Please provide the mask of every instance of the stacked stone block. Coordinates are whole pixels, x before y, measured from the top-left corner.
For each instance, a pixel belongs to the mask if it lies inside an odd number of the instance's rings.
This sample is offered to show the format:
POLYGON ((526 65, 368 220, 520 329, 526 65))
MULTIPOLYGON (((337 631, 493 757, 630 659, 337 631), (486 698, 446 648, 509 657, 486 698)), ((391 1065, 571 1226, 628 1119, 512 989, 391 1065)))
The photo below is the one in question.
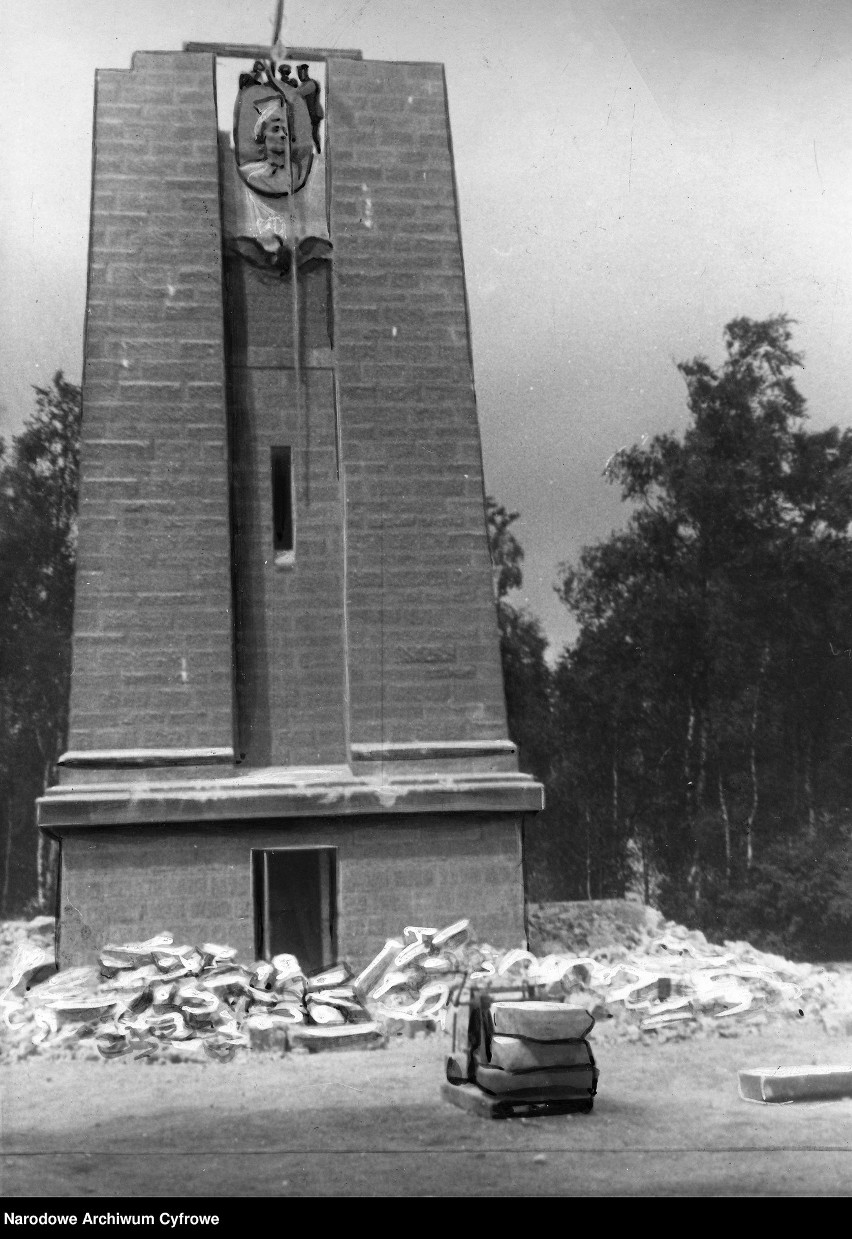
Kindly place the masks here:
POLYGON ((231 604, 227 456, 216 127, 211 56, 137 52, 131 71, 99 71, 96 95, 91 243, 83 400, 82 479, 69 748, 76 750, 230 746, 232 742, 231 604))
MULTIPOLYGON (((525 938, 521 903, 506 896, 518 882, 520 859, 516 827, 499 815, 476 815, 463 823, 424 813, 400 823, 375 814, 354 820, 323 818, 287 822, 287 847, 335 847, 339 866, 338 954, 354 963, 371 959, 389 936, 399 936, 406 924, 449 924, 467 913, 475 902, 477 934, 483 939, 518 946, 525 938)), ((185 826, 164 841, 164 830, 150 827, 115 832, 77 831, 63 871, 63 906, 60 959, 69 964, 92 959, 102 943, 135 939, 151 930, 168 930, 178 943, 208 940, 215 926, 217 939, 238 948, 242 958, 252 958, 255 949, 250 864, 250 850, 282 845, 281 821, 258 821, 185 826)))
POLYGON ((332 236, 334 247, 336 345, 348 536, 347 605, 349 622, 352 737, 354 742, 485 739, 505 736, 505 713, 484 515, 481 451, 475 404, 461 246, 442 65, 336 60, 329 65, 329 132, 332 236))

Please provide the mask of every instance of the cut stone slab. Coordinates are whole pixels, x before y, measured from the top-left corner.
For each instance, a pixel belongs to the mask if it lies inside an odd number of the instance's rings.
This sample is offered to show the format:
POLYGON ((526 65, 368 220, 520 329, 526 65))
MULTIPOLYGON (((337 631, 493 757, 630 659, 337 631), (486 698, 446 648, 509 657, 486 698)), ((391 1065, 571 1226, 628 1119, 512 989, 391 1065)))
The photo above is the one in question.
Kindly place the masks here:
POLYGON ((799 1101, 838 1099, 852 1096, 852 1066, 809 1066, 780 1066, 776 1068, 763 1068, 743 1069, 738 1072, 740 1095, 743 1099, 769 1103, 787 1103, 799 1101))
POLYGON ((527 1072, 550 1068, 563 1068, 594 1065, 594 1061, 588 1042, 581 1040, 544 1042, 527 1040, 522 1038, 498 1035, 491 1037, 488 1049, 491 1057, 487 1059, 482 1047, 474 1051, 477 1062, 483 1065, 495 1067, 510 1072, 527 1072))
POLYGON ((559 1002, 543 1001, 500 1001, 492 1003, 487 1009, 492 1037, 500 1035, 542 1042, 572 1041, 581 1040, 590 1032, 596 1020, 584 1009, 569 1007, 559 1002))
POLYGON ((339 963, 334 966, 317 973, 312 974, 306 978, 305 990, 309 994, 345 986, 352 981, 352 971, 346 963, 339 963))
POLYGON ((345 1022, 345 1016, 337 1007, 322 1003, 309 1001, 308 1010, 312 1019, 317 1025, 328 1026, 342 1026, 345 1022))
POLYGON ((552 1068, 534 1071, 513 1072, 494 1067, 476 1065, 475 1081, 478 1086, 490 1094, 508 1099, 549 1100, 561 1100, 578 1099, 593 1095, 596 1081, 596 1072, 592 1064, 565 1068, 552 1068))
POLYGON ((403 948, 403 943, 395 939, 388 939, 382 949, 358 976, 352 982, 353 991, 360 1000, 364 1000, 373 988, 377 986, 389 970, 394 959, 403 948))
POLYGON ((385 1047, 386 1039, 377 1023, 321 1026, 298 1025, 288 1028, 287 1034, 290 1048, 306 1048, 311 1052, 327 1050, 348 1050, 378 1049, 385 1047))

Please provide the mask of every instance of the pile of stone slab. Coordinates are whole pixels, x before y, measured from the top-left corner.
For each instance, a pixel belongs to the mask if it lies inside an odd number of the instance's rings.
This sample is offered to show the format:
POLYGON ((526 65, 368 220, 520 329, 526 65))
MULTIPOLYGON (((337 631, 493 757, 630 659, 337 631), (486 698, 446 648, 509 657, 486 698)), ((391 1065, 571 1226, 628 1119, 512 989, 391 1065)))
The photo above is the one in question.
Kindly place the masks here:
POLYGON ((588 1012, 556 1001, 499 999, 485 992, 474 992, 469 1001, 466 1034, 467 1045, 459 1049, 459 1028, 453 1032, 454 1050, 447 1061, 447 1079, 454 1087, 472 1085, 504 1105, 574 1104, 590 1111, 597 1086, 598 1072, 587 1037, 595 1022, 588 1012))
POLYGON ((531 996, 558 1000, 589 1011, 596 1019, 595 1040, 617 1039, 634 1040, 696 1036, 734 1036, 757 1032, 779 1020, 810 1020, 832 1033, 852 1033, 852 973, 794 962, 762 952, 744 942, 709 943, 704 935, 658 918, 658 933, 645 932, 639 942, 616 943, 579 953, 553 950, 542 956, 519 950, 506 952, 483 946, 469 949, 467 955, 479 988, 504 986, 510 982, 525 986, 531 996))
POLYGON ((354 992, 351 971, 343 964, 306 977, 294 956, 282 955, 247 966, 237 964, 235 949, 217 944, 175 945, 171 936, 163 933, 144 942, 108 945, 100 952, 98 964, 53 972, 52 953, 30 946, 18 954, 9 986, 0 998, 7 1039, 25 1052, 31 1047, 51 1050, 81 1042, 92 1044, 103 1058, 154 1057, 168 1051, 170 1057, 189 1058, 204 1055, 222 1063, 231 1060, 240 1047, 286 1048, 290 1031, 298 1028, 304 1036, 347 1038, 363 1046, 382 1042, 382 1032, 354 992))
POLYGON ((175 945, 172 936, 164 933, 143 942, 104 946, 96 964, 56 972, 53 949, 26 943, 17 950, 7 987, 0 998, 6 1056, 72 1051, 81 1046, 107 1059, 122 1057, 181 1059, 207 1057, 219 1062, 229 1062, 241 1047, 263 1049, 378 1048, 385 1043, 388 1019, 432 1021, 446 1008, 451 979, 462 967, 453 950, 466 939, 470 927, 465 920, 442 930, 407 926, 402 940, 390 940, 357 977, 345 962, 306 976, 295 956, 283 954, 245 966, 237 963, 235 949, 220 944, 175 945))
POLYGON ((411 1021, 423 1023, 441 1020, 454 990, 468 978, 472 970, 469 964, 469 952, 466 948, 471 931, 469 920, 463 919, 442 929, 406 925, 401 939, 388 939, 382 949, 353 982, 356 992, 377 1018, 386 1021, 411 1021))
POLYGON ((228 1062, 241 1047, 260 1049, 374 1048, 383 1045, 388 1034, 404 1028, 432 1030, 465 1007, 473 993, 501 994, 514 988, 519 998, 552 1002, 590 1013, 596 1021, 595 1040, 664 1038, 756 1032, 776 1018, 811 1019, 833 1033, 852 1034, 852 975, 765 954, 746 943, 709 944, 702 934, 650 915, 643 925, 630 924, 630 942, 588 943, 582 954, 550 938, 545 955, 518 948, 503 950, 473 941, 469 921, 461 920, 443 929, 407 925, 398 939, 390 939, 359 974, 343 963, 308 976, 291 954, 240 965, 232 948, 212 943, 176 946, 168 933, 143 942, 104 946, 97 965, 56 972, 49 917, 15 929, 8 942, 17 945, 11 968, 2 962, 6 987, 0 998, 0 1054, 16 1058, 36 1052, 56 1056, 142 1057, 157 1060, 205 1058, 228 1062))
POLYGON ((737 1023, 742 1026, 766 1023, 770 1015, 799 1016, 805 1002, 802 986, 789 969, 750 960, 740 953, 708 946, 704 951, 679 938, 664 936, 650 943, 644 953, 634 952, 619 960, 605 950, 582 956, 555 953, 539 958, 526 951, 498 952, 479 947, 477 985, 502 987, 511 982, 526 987, 528 994, 587 1010, 598 1020, 598 1036, 623 1036, 629 1040, 677 1026, 690 1034, 737 1023))

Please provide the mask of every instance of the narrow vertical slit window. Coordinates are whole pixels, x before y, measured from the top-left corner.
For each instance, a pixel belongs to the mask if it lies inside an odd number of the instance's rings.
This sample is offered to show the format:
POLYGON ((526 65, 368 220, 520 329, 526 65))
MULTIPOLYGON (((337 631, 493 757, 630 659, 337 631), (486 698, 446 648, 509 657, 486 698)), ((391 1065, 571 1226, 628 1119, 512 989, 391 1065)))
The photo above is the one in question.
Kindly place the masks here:
POLYGON ((271 447, 272 514, 274 563, 279 566, 293 564, 295 551, 292 455, 290 446, 271 447))

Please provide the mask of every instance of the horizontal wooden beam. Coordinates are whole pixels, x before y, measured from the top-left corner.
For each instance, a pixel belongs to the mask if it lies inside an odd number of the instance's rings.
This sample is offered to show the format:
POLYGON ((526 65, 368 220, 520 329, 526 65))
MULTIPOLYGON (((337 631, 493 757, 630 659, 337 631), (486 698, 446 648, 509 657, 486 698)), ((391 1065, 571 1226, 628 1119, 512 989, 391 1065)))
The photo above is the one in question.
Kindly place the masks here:
MULTIPOLYGON (((270 46, 256 45, 245 45, 222 43, 188 42, 183 44, 183 51, 190 53, 212 53, 219 56, 248 59, 267 59, 270 54, 270 46)), ((286 52, 286 60, 325 61, 335 59, 363 59, 362 51, 355 49, 328 49, 304 47, 292 48, 287 47, 286 52)))

